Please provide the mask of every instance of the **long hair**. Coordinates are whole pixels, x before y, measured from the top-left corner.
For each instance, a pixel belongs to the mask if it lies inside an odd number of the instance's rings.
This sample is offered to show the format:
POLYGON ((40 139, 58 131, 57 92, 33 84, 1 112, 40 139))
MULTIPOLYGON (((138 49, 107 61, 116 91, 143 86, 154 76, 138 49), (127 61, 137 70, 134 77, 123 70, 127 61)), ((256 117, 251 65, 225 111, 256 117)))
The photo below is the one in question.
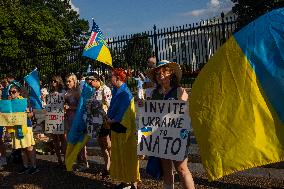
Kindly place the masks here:
POLYGON ((69 73, 71 74, 68 74, 65 78, 66 81, 69 77, 72 81, 74 81, 75 86, 73 87, 76 88, 78 87, 78 81, 76 75, 73 73, 69 73))
MULTIPOLYGON (((181 86, 180 83, 180 82, 177 77, 174 73, 172 69, 172 68, 167 65, 160 67, 161 68, 163 67, 164 68, 170 72, 171 73, 170 78, 170 86, 174 88, 177 88, 181 86)), ((158 83, 156 77, 155 79, 155 83, 159 85, 157 86, 160 87, 160 85, 158 83)))
MULTIPOLYGON (((53 76, 52 79, 52 81, 56 81, 58 85, 58 92, 62 92, 64 88, 64 83, 61 76, 53 76)), ((55 88, 51 85, 51 92, 55 92, 55 88)))

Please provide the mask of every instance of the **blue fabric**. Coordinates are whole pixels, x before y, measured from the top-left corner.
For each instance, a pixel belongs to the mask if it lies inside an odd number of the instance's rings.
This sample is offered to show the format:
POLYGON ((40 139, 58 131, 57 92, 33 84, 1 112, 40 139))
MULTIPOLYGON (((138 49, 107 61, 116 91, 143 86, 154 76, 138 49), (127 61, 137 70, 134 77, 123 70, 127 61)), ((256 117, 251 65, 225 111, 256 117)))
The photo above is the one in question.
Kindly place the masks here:
POLYGON ((15 128, 16 130, 16 137, 19 139, 23 139, 24 137, 22 129, 22 126, 19 125, 14 127, 17 127, 15 128))
POLYGON ((112 97, 108 111, 108 116, 110 119, 114 119, 117 122, 121 122, 122 118, 130 103, 132 98, 133 98, 132 94, 129 89, 125 83, 124 83, 119 87, 121 88, 117 89, 114 87, 112 91, 112 97))
POLYGON ((94 90, 91 86, 86 83, 85 83, 81 94, 79 102, 74 119, 73 120, 71 128, 68 134, 68 142, 72 144, 76 144, 79 141, 83 141, 84 137, 84 135, 87 131, 86 124, 83 118, 83 116, 86 110, 86 101, 91 98, 94 92, 94 90))
POLYGON ((163 174, 162 173, 161 161, 160 158, 152 156, 149 156, 146 168, 146 173, 157 179, 160 179, 161 178, 163 174))
POLYGON ((3 88, 2 92, 1 99, 4 100, 8 99, 9 95, 9 86, 7 86, 3 88))
POLYGON ((35 109, 42 109, 42 102, 41 97, 40 84, 39 77, 37 69, 34 69, 30 74, 25 77, 24 78, 24 79, 28 85, 29 85, 31 89, 29 98, 30 100, 31 106, 35 109))
POLYGON ((15 99, 13 100, 0 100, 0 112, 2 113, 6 113, 21 112, 25 112, 27 107, 27 99, 15 99))
POLYGON ((0 138, 2 138, 4 131, 4 127, 2 126, 0 126, 0 138))
POLYGON ((258 80, 264 93, 272 107, 276 112, 283 123, 284 123, 284 109, 283 107, 284 101, 284 50, 284 7, 270 12, 259 18, 253 22, 248 25, 240 31, 234 35, 235 38, 252 67, 255 71, 258 80))

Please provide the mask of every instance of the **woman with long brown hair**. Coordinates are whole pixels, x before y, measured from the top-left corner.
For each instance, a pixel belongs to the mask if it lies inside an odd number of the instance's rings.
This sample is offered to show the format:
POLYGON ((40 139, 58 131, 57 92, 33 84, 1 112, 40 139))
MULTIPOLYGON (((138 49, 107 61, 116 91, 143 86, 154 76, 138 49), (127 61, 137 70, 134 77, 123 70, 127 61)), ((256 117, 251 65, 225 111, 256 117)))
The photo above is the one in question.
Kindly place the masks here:
MULTIPOLYGON (((56 155, 58 160, 58 167, 64 168, 63 160, 61 158, 61 154, 65 154, 66 146, 66 140, 64 136, 64 134, 50 134, 51 139, 52 138, 56 155)), ((65 93, 64 87, 64 83, 61 77, 62 76, 53 76, 52 79, 50 89, 50 94, 48 95, 52 95, 60 93, 65 93)))

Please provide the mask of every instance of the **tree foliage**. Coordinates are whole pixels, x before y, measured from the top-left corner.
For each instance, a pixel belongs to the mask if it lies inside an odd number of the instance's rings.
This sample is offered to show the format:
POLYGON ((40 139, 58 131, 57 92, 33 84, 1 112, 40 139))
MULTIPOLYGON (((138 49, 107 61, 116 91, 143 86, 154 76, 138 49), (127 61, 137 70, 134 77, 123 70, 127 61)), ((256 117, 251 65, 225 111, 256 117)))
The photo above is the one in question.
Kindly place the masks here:
POLYGON ((0 0, 0 56, 9 57, 16 57, 20 55, 25 55, 38 53, 47 50, 52 50, 69 47, 79 44, 78 38, 82 32, 88 30, 88 21, 80 19, 78 14, 76 11, 72 10, 68 0, 0 0))
POLYGON ((145 34, 134 34, 132 38, 128 41, 126 45, 124 46, 123 51, 124 56, 126 65, 128 65, 132 68, 138 70, 145 69, 147 60, 152 54, 152 47, 149 39, 147 35, 145 34))
POLYGON ((0 0, 0 59, 1 65, 0 70, 0 74, 4 74, 12 70, 14 75, 17 77, 22 77, 36 67, 38 68, 41 73, 48 75, 68 70, 69 71, 76 71, 75 67, 82 63, 79 59, 80 55, 75 57, 70 54, 69 48, 76 46, 78 47, 81 43, 80 34, 89 30, 88 21, 79 18, 79 14, 70 7, 70 0, 0 0), (68 62, 67 61, 72 59, 72 64, 68 62))
POLYGON ((232 0, 233 4, 234 2, 235 4, 232 9, 235 14, 237 14, 238 18, 238 27, 239 29, 246 25, 258 17, 272 10, 272 9, 279 8, 284 6, 284 0, 261 0, 257 1, 253 0, 232 0))

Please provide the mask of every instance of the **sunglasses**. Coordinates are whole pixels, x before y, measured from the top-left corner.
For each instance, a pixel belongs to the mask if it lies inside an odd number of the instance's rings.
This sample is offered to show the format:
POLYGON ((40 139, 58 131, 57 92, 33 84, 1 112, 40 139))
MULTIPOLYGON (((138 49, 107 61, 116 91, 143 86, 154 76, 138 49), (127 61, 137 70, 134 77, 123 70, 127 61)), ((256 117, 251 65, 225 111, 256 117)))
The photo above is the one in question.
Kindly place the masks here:
POLYGON ((56 83, 57 81, 56 80, 52 80, 52 82, 56 83))
POLYGON ((16 94, 18 92, 16 90, 13 90, 9 91, 9 94, 16 94))

